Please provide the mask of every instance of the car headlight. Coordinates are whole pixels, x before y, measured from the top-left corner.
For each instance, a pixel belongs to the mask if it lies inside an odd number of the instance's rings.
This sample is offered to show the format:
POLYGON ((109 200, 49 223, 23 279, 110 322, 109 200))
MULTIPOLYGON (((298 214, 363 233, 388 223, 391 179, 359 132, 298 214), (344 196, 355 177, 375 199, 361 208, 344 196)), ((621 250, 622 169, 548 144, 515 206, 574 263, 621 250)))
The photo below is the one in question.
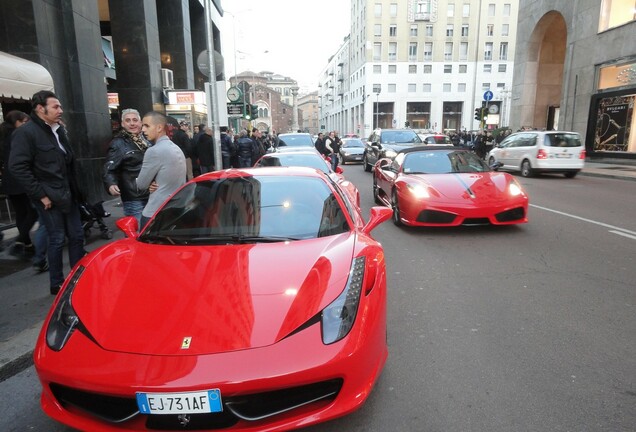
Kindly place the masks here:
POLYGON ((508 187, 509 192, 511 196, 518 196, 523 194, 523 191, 518 183, 514 182, 511 182, 508 187))
POLYGON ((58 302, 52 315, 47 328, 46 337, 47 344, 53 351, 60 351, 69 339, 74 331, 79 325, 80 321, 72 306, 71 302, 72 294, 76 284, 84 271, 85 267, 79 266, 73 275, 58 302))
POLYGON ((388 158, 394 158, 397 156, 397 152, 396 151, 391 149, 387 149, 384 153, 384 156, 388 158))
POLYGON ((362 285, 366 265, 366 261, 365 257, 357 257, 353 261, 346 286, 342 293, 329 305, 323 310, 321 319, 322 325, 322 338, 324 344, 330 344, 338 341, 345 337, 349 332, 354 324, 359 304, 363 283, 362 285))
POLYGON ((414 185, 408 184, 407 187, 410 193, 416 198, 429 198, 430 196, 428 189, 428 188, 422 185, 414 185))

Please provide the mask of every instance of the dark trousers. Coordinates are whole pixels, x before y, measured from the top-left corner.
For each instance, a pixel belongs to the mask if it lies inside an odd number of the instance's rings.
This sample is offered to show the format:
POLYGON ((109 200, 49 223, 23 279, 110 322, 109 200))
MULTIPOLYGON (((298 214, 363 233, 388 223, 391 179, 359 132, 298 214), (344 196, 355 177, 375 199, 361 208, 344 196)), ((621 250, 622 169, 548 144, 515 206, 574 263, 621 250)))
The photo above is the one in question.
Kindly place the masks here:
POLYGON ((24 243, 26 245, 31 245, 32 243, 30 235, 30 232, 38 218, 38 214, 31 201, 26 194, 19 194, 15 195, 7 195, 15 211, 16 219, 16 227, 18 231, 18 236, 16 241, 24 243))
POLYGON ((68 237, 68 252, 70 267, 73 268, 78 261, 84 256, 85 252, 84 247, 84 237, 79 209, 79 204, 72 205, 69 213, 64 213, 54 206, 46 211, 41 203, 36 201, 35 206, 40 216, 40 220, 44 225, 48 234, 48 253, 50 285, 52 287, 60 286, 64 282, 63 263, 63 253, 65 237, 68 237))

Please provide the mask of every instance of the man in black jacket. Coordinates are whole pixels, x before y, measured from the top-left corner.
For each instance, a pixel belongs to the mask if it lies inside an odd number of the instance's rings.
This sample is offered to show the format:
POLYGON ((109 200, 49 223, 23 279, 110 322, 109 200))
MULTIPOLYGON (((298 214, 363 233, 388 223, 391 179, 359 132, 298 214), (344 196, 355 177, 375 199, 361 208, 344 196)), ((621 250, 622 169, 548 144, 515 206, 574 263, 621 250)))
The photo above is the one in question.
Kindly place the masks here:
POLYGON ((71 269, 85 254, 83 246, 84 239, 78 203, 83 202, 76 177, 75 159, 63 126, 60 121, 63 111, 60 102, 55 94, 49 91, 41 91, 33 94, 31 121, 14 131, 9 166, 16 180, 21 184, 37 210, 41 221, 45 226, 49 237, 48 250, 50 293, 56 295, 64 282, 63 265, 63 251, 65 236, 68 237, 68 252, 71 269))

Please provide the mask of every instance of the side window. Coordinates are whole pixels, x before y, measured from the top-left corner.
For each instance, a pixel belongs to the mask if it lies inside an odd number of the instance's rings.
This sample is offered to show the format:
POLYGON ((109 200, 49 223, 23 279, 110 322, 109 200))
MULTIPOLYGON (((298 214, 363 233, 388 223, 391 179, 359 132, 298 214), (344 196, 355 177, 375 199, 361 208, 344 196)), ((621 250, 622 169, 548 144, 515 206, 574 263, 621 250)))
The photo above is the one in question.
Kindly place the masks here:
POLYGON ((516 136, 512 136, 508 138, 507 138, 501 143, 501 147, 504 148, 511 148, 515 146, 515 142, 517 141, 517 137, 516 136))

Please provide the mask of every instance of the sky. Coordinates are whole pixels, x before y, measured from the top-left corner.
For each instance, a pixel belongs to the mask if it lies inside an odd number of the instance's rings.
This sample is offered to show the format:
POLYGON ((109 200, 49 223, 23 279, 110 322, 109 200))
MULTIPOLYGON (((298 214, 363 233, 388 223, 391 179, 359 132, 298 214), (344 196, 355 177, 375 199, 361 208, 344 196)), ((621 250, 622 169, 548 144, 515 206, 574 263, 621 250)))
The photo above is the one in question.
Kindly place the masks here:
POLYGON ((346 0, 225 0, 222 4, 224 11, 221 29, 222 34, 221 41, 225 65, 226 79, 235 75, 235 69, 239 73, 247 71, 257 72, 268 71, 288 77, 298 82, 301 94, 316 90, 320 74, 328 64, 328 60, 339 49, 349 32, 350 20, 350 1, 346 0))

